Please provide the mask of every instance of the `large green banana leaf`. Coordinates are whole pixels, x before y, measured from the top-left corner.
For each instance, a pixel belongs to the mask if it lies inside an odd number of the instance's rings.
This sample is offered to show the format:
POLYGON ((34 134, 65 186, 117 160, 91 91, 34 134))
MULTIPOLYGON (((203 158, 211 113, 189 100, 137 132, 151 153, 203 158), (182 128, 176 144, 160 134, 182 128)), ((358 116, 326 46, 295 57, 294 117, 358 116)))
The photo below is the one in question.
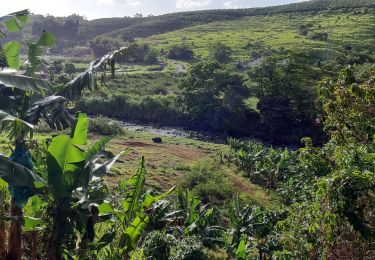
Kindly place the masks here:
MULTIPOLYGON (((4 24, 8 32, 13 32, 20 31, 23 27, 28 21, 28 17, 30 13, 28 9, 24 10, 13 13, 0 17, 0 24, 4 24)), ((6 37, 5 33, 1 31, 0 32, 0 37, 6 37)))
POLYGON ((77 145, 85 145, 87 141, 88 120, 85 114, 80 113, 76 124, 70 136, 66 135, 61 135, 54 138, 48 148, 47 162, 48 178, 48 182, 53 189, 55 197, 62 198, 69 195, 74 189, 74 185, 78 176, 82 174, 85 162, 85 152, 77 145))
POLYGON ((145 180, 147 172, 144 165, 144 159, 142 156, 142 159, 140 167, 137 171, 135 175, 134 175, 128 180, 126 184, 127 188, 127 191, 125 195, 125 199, 122 202, 126 217, 126 220, 132 219, 134 217, 140 206, 140 200, 145 182, 145 180))
POLYGON ((11 161, 6 157, 0 154, 0 177, 9 184, 13 186, 24 186, 29 188, 35 191, 37 186, 38 187, 45 184, 44 180, 36 174, 21 165, 18 164, 11 161))
POLYGON ((22 75, 8 73, 0 72, 0 86, 11 88, 15 88, 20 89, 24 91, 31 91, 39 93, 44 93, 51 90, 52 86, 46 81, 22 75))
POLYGON ((5 56, 8 66, 12 68, 18 69, 20 66, 20 61, 19 56, 20 54, 21 44, 15 41, 9 41, 11 42, 7 42, 3 47, 3 55, 5 56))
POLYGON ((125 231, 125 232, 122 236, 120 242, 121 246, 126 247, 128 252, 129 251, 134 250, 137 246, 137 244, 148 224, 150 220, 150 218, 146 213, 142 213, 134 219, 134 220, 131 224, 125 231))
POLYGON ((41 68, 40 67, 41 61, 42 47, 47 47, 51 48, 55 46, 55 36, 51 33, 47 32, 43 32, 40 38, 39 38, 38 42, 28 44, 28 58, 30 62, 31 66, 30 67, 31 71, 29 72, 33 73, 41 68))

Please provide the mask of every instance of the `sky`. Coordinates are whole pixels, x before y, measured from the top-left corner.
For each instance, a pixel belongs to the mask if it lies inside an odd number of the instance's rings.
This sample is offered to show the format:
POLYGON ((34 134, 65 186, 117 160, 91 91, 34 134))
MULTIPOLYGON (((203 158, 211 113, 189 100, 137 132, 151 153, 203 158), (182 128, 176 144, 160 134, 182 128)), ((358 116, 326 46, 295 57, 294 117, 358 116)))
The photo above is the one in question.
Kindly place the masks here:
POLYGON ((84 16, 88 19, 92 19, 108 17, 115 17, 134 16, 135 13, 141 13, 145 16, 150 15, 158 15, 168 13, 195 10, 233 8, 239 8, 260 7, 285 4, 296 2, 300 2, 303 0, 12 0, 1 6, 0 12, 0 16, 23 9, 30 9, 31 13, 47 15, 48 14, 56 16, 67 16, 74 13, 84 16))

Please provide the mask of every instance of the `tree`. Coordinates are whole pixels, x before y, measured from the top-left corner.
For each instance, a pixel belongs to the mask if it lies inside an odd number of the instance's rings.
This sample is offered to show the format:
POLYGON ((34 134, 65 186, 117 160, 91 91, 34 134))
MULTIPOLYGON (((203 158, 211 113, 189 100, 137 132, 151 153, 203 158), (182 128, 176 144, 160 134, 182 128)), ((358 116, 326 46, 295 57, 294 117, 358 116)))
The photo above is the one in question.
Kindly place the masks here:
POLYGON ((109 52, 119 49, 123 44, 120 40, 109 37, 98 37, 93 40, 89 41, 90 48, 91 48, 93 52, 95 57, 100 57, 104 55, 109 52))
MULTIPOLYGON (((311 140, 306 148, 301 149, 301 167, 297 174, 309 177, 302 172, 308 171, 310 176, 316 176, 307 188, 311 190, 304 196, 300 196, 300 201, 293 204, 289 207, 287 219, 279 224, 283 246, 282 258, 309 258, 313 257, 338 259, 345 250, 345 255, 353 259, 360 258, 365 258, 368 254, 373 256, 372 246, 375 236, 375 221, 373 217, 375 201, 374 197, 375 183, 373 161, 375 149, 374 142, 375 126, 374 121, 375 109, 375 80, 373 75, 366 83, 358 84, 353 75, 353 70, 349 68, 342 71, 336 82, 327 78, 320 82, 318 86, 318 96, 323 108, 325 130, 331 139, 322 147, 313 147, 311 140), (320 168, 326 172, 322 177, 320 168), (328 164, 321 161, 327 160, 328 164)), ((306 182, 307 177, 299 181, 293 180, 295 188, 306 182)))
POLYGON ((64 72, 69 75, 71 76, 72 75, 76 72, 76 69, 74 64, 72 63, 65 63, 64 68, 64 72))
POLYGON ((238 118, 242 116, 244 109, 243 99, 248 96, 249 92, 243 81, 242 77, 237 74, 233 73, 228 69, 213 62, 202 62, 192 66, 187 76, 180 85, 182 92, 182 101, 185 107, 186 112, 192 120, 192 124, 201 127, 212 129, 230 129, 230 125, 238 118))
POLYGON ((158 63, 158 52, 154 49, 150 48, 150 50, 149 48, 146 54, 145 53, 144 62, 147 64, 154 64, 158 63))
POLYGON ((210 51, 210 56, 213 61, 220 63, 228 63, 230 60, 231 62, 231 55, 232 49, 228 46, 222 43, 218 43, 211 46, 210 51))
POLYGON ((194 53, 192 49, 188 46, 185 44, 181 44, 183 45, 176 45, 172 46, 168 52, 168 54, 167 56, 172 59, 191 60, 194 58, 194 53))
POLYGON ((293 142, 297 142, 302 136, 313 136, 318 129, 315 123, 316 114, 315 101, 315 95, 312 78, 318 77, 312 73, 311 67, 308 66, 308 60, 304 55, 298 54, 289 54, 287 57, 283 56, 274 56, 266 59, 258 66, 249 71, 249 77, 253 84, 252 88, 259 101, 257 106, 260 112, 262 122, 264 126, 266 133, 272 141, 284 143, 293 142))

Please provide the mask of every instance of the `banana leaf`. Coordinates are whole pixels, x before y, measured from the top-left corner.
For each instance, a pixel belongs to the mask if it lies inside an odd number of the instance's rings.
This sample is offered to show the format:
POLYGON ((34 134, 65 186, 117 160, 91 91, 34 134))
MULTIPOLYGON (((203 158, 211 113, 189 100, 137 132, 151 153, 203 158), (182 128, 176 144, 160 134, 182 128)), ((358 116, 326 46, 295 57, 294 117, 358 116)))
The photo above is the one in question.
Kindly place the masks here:
POLYGON ((11 161, 6 157, 0 154, 0 177, 10 185, 13 186, 22 186, 27 187, 33 191, 37 193, 37 187, 41 184, 46 184, 46 182, 39 176, 28 169, 19 164, 15 163, 11 161))
POLYGON ((27 91, 32 91, 38 93, 42 93, 42 94, 51 90, 52 90, 52 86, 46 81, 22 75, 0 72, 0 86, 11 88, 22 89, 20 90, 27 91))
POLYGON ((100 59, 96 60, 92 62, 87 70, 79 75, 67 84, 66 88, 62 91, 61 95, 71 98, 75 98, 76 97, 81 96, 82 92, 87 89, 91 91, 97 88, 97 84, 95 76, 97 72, 105 69, 106 65, 110 63, 115 64, 110 61, 114 61, 117 57, 126 55, 128 52, 128 47, 124 47, 109 53, 105 55, 100 59))
POLYGON ((64 97, 58 96, 49 96, 45 98, 34 103, 31 108, 27 111, 26 116, 26 120, 32 124, 37 125, 40 121, 44 121, 50 128, 56 130, 60 130, 68 128, 73 120, 72 116, 69 113, 66 109, 66 105, 68 101, 64 97))

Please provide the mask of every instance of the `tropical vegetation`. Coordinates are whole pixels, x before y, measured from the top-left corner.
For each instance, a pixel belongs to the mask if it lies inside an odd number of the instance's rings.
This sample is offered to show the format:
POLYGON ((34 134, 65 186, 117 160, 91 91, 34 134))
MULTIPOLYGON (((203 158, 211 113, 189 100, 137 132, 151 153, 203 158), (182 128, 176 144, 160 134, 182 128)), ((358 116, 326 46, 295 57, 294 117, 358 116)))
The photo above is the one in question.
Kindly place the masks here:
POLYGON ((349 12, 366 21, 373 20, 373 1, 310 1, 291 5, 256 9, 209 11, 152 17, 142 17, 87 21, 76 15, 63 19, 30 15, 28 9, 0 17, 0 259, 270 259, 370 259, 374 257, 375 221, 375 81, 373 40, 370 36, 371 25, 362 28, 365 41, 360 43, 351 40, 338 42, 331 32, 323 32, 322 23, 292 21, 307 12, 313 17, 327 17, 340 23, 349 12), (179 37, 180 32, 217 25, 241 23, 247 20, 275 18, 286 19, 294 29, 294 39, 306 43, 305 48, 296 49, 275 44, 267 46, 260 41, 249 42, 240 50, 232 43, 207 44, 205 48, 189 39, 157 45, 158 37, 179 37), (129 131, 117 119, 138 120, 220 133, 217 144, 186 138, 177 138, 169 131, 166 136, 152 135, 139 130, 129 131), (71 56, 58 60, 51 53, 63 53, 65 48, 71 48, 85 56, 87 61, 75 62, 71 56), (23 30, 28 30, 29 18, 34 36, 27 44, 21 42, 23 30), (248 49, 247 62, 237 59, 248 49), (126 39, 111 39, 113 32, 126 39), (56 41, 64 41, 54 51, 56 41), (322 46, 329 46, 324 51, 318 50, 322 46))

